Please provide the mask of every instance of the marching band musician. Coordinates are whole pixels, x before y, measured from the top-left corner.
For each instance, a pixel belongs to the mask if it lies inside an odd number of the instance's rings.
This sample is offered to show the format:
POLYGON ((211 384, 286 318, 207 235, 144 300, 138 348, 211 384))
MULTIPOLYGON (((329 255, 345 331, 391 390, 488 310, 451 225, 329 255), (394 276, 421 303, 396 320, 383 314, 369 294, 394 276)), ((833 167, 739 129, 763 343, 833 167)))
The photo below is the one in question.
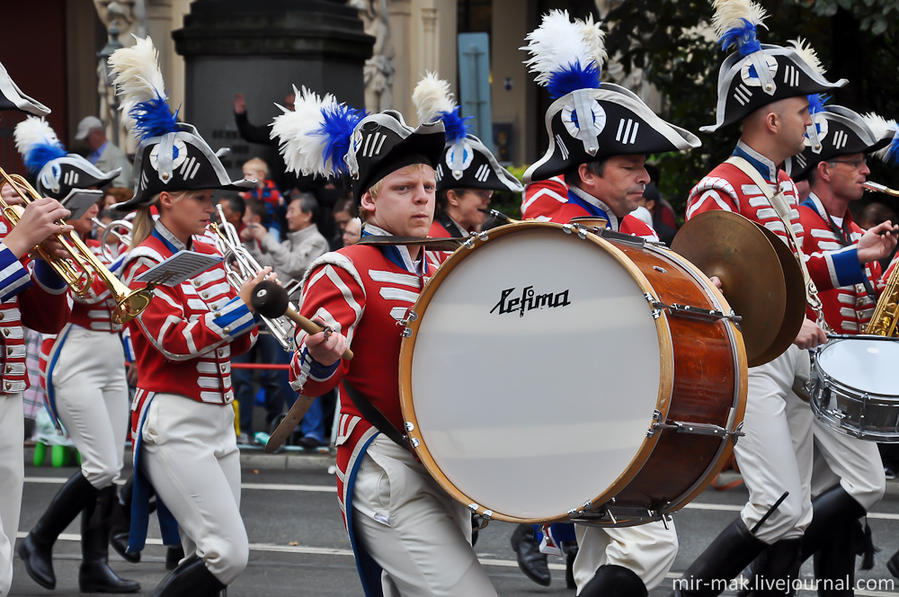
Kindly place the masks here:
MULTIPOLYGON (((108 546, 113 508, 120 507, 115 488, 122 483, 123 454, 129 414, 128 390, 125 373, 125 355, 119 333, 122 326, 111 319, 116 303, 105 282, 94 274, 88 297, 76 297, 69 321, 59 334, 45 337, 42 345, 41 366, 48 410, 57 425, 62 424, 81 455, 81 468, 61 488, 17 550, 29 575, 44 588, 53 589, 56 583, 52 562, 52 548, 59 535, 80 512, 82 557, 78 580, 82 592, 134 593, 140 590, 139 583, 121 578, 108 566, 108 546)), ((15 136, 17 147, 37 181, 36 189, 40 194, 61 200, 74 190, 104 187, 119 175, 119 171, 103 172, 79 155, 67 153, 49 124, 41 118, 30 117, 16 125, 15 136)), ((77 234, 85 238, 91 229, 91 219, 98 211, 93 204, 79 219, 71 222, 77 234)), ((100 241, 89 240, 85 242, 101 260, 100 241)))
MULTIPOLYGON (((612 230, 628 232, 658 240, 651 228, 629 214, 637 207, 649 177, 644 165, 647 153, 690 149, 700 145, 694 135, 662 120, 633 93, 619 86, 603 82, 600 86, 600 70, 606 53, 594 43, 604 37, 601 28, 591 20, 570 22, 567 11, 552 11, 544 17, 540 26, 528 36, 528 48, 532 57, 526 62, 537 75, 535 81, 547 87, 553 102, 548 109, 545 120, 550 143, 543 157, 527 169, 524 176, 525 183, 546 180, 562 174, 569 188, 563 203, 551 197, 530 206, 527 217, 564 223, 581 216, 603 217, 612 230), (562 39, 571 48, 577 38, 582 39, 577 55, 561 55, 555 48, 562 39)), ((579 550, 572 566, 580 597, 592 597, 601 595, 646 596, 648 590, 662 581, 676 558, 678 542, 672 522, 657 521, 638 526, 617 529, 575 524, 579 550)))
MULTIPOLYGON (((803 232, 796 207, 798 197, 794 183, 780 165, 803 148, 806 128, 812 124, 806 95, 828 91, 843 86, 847 81, 829 82, 814 67, 803 52, 793 48, 759 44, 755 28, 765 20, 765 10, 748 0, 716 0, 714 25, 723 50, 734 46, 737 51, 726 59, 719 72, 716 124, 701 129, 710 132, 742 120, 742 134, 731 158, 714 169, 693 188, 688 199, 687 219, 705 211, 721 209, 736 212, 762 225, 791 245, 790 236, 795 236, 801 250, 803 232)), ((756 561, 755 572, 774 593, 788 587, 798 572, 800 539, 812 516, 807 478, 812 466, 811 409, 793 392, 794 381, 808 379, 810 362, 807 350, 826 341, 825 333, 812 319, 806 319, 792 346, 775 360, 749 370, 744 434, 735 445, 736 458, 750 497, 737 520, 728 525, 675 583, 677 595, 715 595, 725 588, 719 581, 732 579, 751 561, 764 551, 764 556, 756 561)), ((830 288, 838 280, 840 285, 858 282, 864 275, 861 264, 886 254, 891 242, 877 234, 888 227, 882 225, 865 234, 857 245, 840 251, 798 258, 817 288, 830 288)))
MULTIPOLYGON (((424 468, 398 430, 402 427, 398 386, 399 352, 402 327, 397 324, 411 308, 432 271, 422 247, 413 245, 378 246, 358 244, 328 253, 312 264, 305 277, 300 312, 325 324, 329 329, 313 335, 298 332, 297 351, 291 363, 292 386, 303 394, 320 395, 339 384, 341 397, 337 462, 338 497, 366 595, 496 595, 472 548, 470 512, 444 492, 424 468), (356 352, 352 362, 340 359, 349 342, 356 352)), ((445 146, 442 122, 426 123, 412 130, 397 112, 391 110, 362 117, 356 110, 305 89, 297 93, 296 112, 286 111, 274 120, 273 129, 290 170, 327 176, 350 173, 365 226, 362 240, 387 236, 425 238, 432 224, 436 183, 434 169, 445 146)))
MULTIPOLYGON (((157 286, 152 304, 129 324, 139 375, 132 411, 135 470, 129 551, 142 550, 146 536, 148 498, 155 491, 164 544, 176 544, 179 529, 186 557, 156 588, 154 596, 216 595, 236 579, 246 566, 249 551, 247 535, 240 515, 240 464, 234 429, 233 392, 230 376, 230 356, 246 351, 256 337, 256 325, 249 304, 249 291, 270 272, 267 267, 236 290, 229 285, 221 262, 190 280, 173 286, 157 286)), ((137 39, 134 46, 118 50, 109 58, 128 127, 139 140, 135 161, 135 196, 115 208, 120 212, 137 210, 132 235, 132 248, 123 269, 125 282, 134 289, 145 285, 137 279, 149 269, 181 250, 220 257, 216 247, 201 240, 213 210, 211 190, 247 188, 253 181, 231 182, 220 160, 190 124, 177 123, 166 102, 163 82, 151 39, 137 39), (157 208, 160 217, 154 224, 150 207, 157 208)))
POLYGON ((413 92, 413 100, 421 123, 443 120, 446 133, 446 147, 435 170, 437 185, 437 201, 434 221, 429 232, 431 238, 462 238, 480 230, 487 216, 487 209, 494 191, 510 191, 518 194, 524 189, 515 177, 499 164, 490 150, 475 136, 469 133, 466 121, 459 113, 460 107, 454 103, 448 82, 439 79, 435 73, 428 73, 416 86, 413 92))
MULTIPOLYGON (((791 159, 793 180, 809 180, 811 193, 798 209, 804 233, 803 250, 812 257, 858 244, 864 232, 853 220, 848 208, 850 202, 860 200, 864 191, 863 184, 868 174, 867 155, 887 148, 896 133, 896 126, 875 115, 862 116, 843 106, 822 106, 818 97, 810 97, 813 124, 807 130, 806 149, 791 159)), ((838 432, 816 417, 811 423, 816 451, 839 482, 816 495, 812 500, 813 518, 802 538, 801 561, 815 553, 814 570, 819 583, 825 579, 849 579, 849 587, 854 586, 855 555, 851 539, 858 522, 885 494, 886 480, 877 443, 838 432)), ((825 320, 830 328, 841 334, 861 334, 873 315, 876 299, 885 287, 886 276, 882 276, 879 261, 863 263, 864 279, 854 284, 846 284, 837 279, 833 279, 833 288, 819 293, 825 320)), ((813 479, 812 492, 819 485, 818 479, 813 479)), ((893 245, 896 237, 891 235, 893 245)))
MULTIPOLYGON (((29 261, 26 254, 39 244, 58 257, 64 256, 57 243, 52 245, 48 241, 54 235, 71 230, 68 226, 60 228, 58 221, 70 213, 55 200, 48 197, 27 204, 16 226, 12 227, 6 218, 0 219, 0 334, 0 365, 0 476, 4 480, 0 485, 0 596, 7 595, 12 584, 13 566, 13 548, 18 528, 24 478, 24 418, 22 393, 28 386, 25 362, 25 349, 23 325, 42 333, 57 333, 65 324, 71 308, 65 282, 42 260, 29 261)), ((13 110, 38 116, 49 115, 50 109, 21 92, 0 63, 0 110, 13 110)), ((21 202, 7 183, 0 190, 4 201, 11 205, 21 202)))

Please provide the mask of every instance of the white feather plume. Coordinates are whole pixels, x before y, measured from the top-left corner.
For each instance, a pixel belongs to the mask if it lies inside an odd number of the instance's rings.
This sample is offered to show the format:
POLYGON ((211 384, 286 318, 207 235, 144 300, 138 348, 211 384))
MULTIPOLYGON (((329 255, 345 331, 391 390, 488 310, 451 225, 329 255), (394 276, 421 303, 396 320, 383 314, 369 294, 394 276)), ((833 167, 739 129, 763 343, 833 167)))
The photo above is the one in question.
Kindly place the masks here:
POLYGON ((132 46, 116 50, 108 59, 109 66, 115 74, 114 82, 116 86, 118 95, 122 97, 121 106, 123 121, 128 131, 133 129, 133 121, 128 113, 138 103, 159 97, 166 99, 164 79, 158 65, 158 54, 150 37, 141 39, 133 35, 136 43, 132 46))
MULTIPOLYGON (((893 138, 899 135, 899 127, 896 120, 892 119, 888 119, 875 113, 870 113, 862 114, 862 118, 877 140, 888 138, 893 138)), ((887 154, 891 148, 891 144, 873 153, 878 159, 885 160, 887 154)))
POLYGON ((337 103, 332 93, 322 97, 304 86, 299 91, 294 85, 294 92, 296 97, 293 111, 280 106, 283 113, 274 118, 270 138, 279 140, 279 150, 285 161, 288 171, 305 175, 315 175, 330 176, 334 172, 333 164, 325 164, 323 150, 326 138, 315 133, 324 123, 322 108, 327 105, 337 103))
POLYGON ((764 8, 750 0, 713 0, 712 5, 715 13, 711 22, 718 40, 730 29, 743 26, 743 18, 756 26, 765 27, 764 21, 767 17, 767 13, 764 8))
POLYGON ((34 116, 28 116, 27 118, 16 125, 14 132, 14 139, 16 147, 19 153, 24 157, 32 146, 39 144, 62 145, 52 127, 42 118, 34 116))
POLYGON ((567 10, 550 10, 544 17, 540 25, 526 36, 527 45, 519 49, 528 51, 531 57, 524 62, 530 72, 535 73, 535 83, 546 86, 550 81, 552 74, 577 62, 585 69, 592 61, 601 70, 606 54, 604 46, 604 34, 592 19, 571 21, 567 10))
POLYGON ((793 48, 800 57, 816 72, 821 75, 826 75, 826 70, 821 63, 816 51, 805 39, 800 37, 793 40, 789 40, 788 45, 793 48))
POLYGON ((420 123, 432 122, 438 119, 440 112, 450 112, 456 107, 449 83, 438 78, 437 74, 429 72, 416 86, 412 95, 413 104, 415 105, 418 117, 420 123))

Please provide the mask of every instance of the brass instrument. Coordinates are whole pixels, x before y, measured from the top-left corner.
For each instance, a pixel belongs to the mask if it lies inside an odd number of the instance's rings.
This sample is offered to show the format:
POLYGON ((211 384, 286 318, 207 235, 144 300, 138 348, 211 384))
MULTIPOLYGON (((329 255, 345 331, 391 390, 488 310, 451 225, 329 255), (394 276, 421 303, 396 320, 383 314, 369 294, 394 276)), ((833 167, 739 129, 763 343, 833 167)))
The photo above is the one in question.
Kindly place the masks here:
POLYGON ((881 193, 894 197, 899 197, 899 190, 892 189, 881 184, 870 181, 865 181, 862 185, 865 191, 881 193))
POLYGON ((896 337, 899 333, 897 333, 897 321, 899 321, 899 267, 895 267, 888 280, 885 288, 878 300, 871 320, 865 328, 864 333, 874 335, 889 337, 896 337))
MULTIPOLYGON (((51 255, 38 245, 34 251, 55 270, 77 296, 86 297, 90 292, 94 275, 100 278, 109 290, 116 304, 111 314, 112 321, 116 323, 125 323, 141 314, 148 305, 152 297, 152 288, 132 290, 117 278, 84 243, 74 230, 63 233, 56 233, 55 237, 62 245, 70 257, 61 258, 51 255)), ((19 196, 26 205, 42 198, 22 175, 7 173, 0 167, 0 189, 7 184, 19 196)), ((13 227, 17 225, 25 208, 19 205, 11 205, 0 196, 0 210, 13 227)), ((64 226, 64 222, 60 219, 57 224, 64 226)))
POLYGON ((121 247, 129 248, 131 241, 131 234, 133 226, 131 221, 124 219, 114 220, 105 225, 97 218, 95 217, 91 220, 98 230, 102 228, 103 232, 98 234, 98 238, 101 244, 100 247, 104 257, 107 261, 112 262, 116 260, 122 253, 121 247), (116 241, 115 250, 111 248, 109 242, 112 238, 116 241))
MULTIPOLYGON (((235 290, 239 290, 245 281, 254 277, 263 268, 242 244, 234 226, 225 219, 221 205, 217 205, 217 210, 219 222, 211 221, 209 227, 215 235, 215 244, 224 257, 224 265, 229 283, 235 290)), ((293 352, 296 348, 294 335, 295 327, 285 316, 270 318, 260 314, 260 317, 272 335, 285 351, 293 352)))

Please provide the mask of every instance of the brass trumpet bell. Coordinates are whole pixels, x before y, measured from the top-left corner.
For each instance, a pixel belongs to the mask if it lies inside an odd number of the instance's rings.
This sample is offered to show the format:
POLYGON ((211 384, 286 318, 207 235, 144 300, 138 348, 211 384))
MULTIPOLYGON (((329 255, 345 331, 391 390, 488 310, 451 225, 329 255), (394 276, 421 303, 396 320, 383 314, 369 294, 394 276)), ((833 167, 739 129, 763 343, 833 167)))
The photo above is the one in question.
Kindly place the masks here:
MULTIPOLYGON (((49 254, 39 245, 33 250, 55 270, 77 296, 86 298, 91 290, 94 274, 101 280, 110 292, 117 306, 110 315, 113 322, 123 324, 140 315, 149 304, 152 297, 152 287, 135 290, 130 289, 109 270, 75 232, 55 233, 55 237, 62 245, 69 256, 64 258, 57 257, 49 254)), ((9 186, 26 205, 42 198, 23 176, 16 174, 9 174, 0 167, 0 190, 5 184, 9 186)), ((10 205, 0 194, 0 210, 13 227, 19 223, 24 209, 21 205, 10 205)), ((63 226, 64 222, 60 220, 58 225, 63 226)))

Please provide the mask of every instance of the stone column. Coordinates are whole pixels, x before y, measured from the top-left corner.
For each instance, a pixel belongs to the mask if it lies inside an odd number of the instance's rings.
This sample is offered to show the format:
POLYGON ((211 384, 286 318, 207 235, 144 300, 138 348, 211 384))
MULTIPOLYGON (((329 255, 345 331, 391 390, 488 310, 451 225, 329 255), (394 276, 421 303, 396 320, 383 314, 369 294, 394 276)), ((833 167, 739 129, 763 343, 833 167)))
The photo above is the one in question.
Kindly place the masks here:
POLYGON ((320 93, 331 92, 340 100, 357 107, 364 106, 363 64, 372 54, 373 38, 365 33, 357 10, 340 0, 267 0, 260 2, 241 0, 195 0, 190 6, 190 13, 184 17, 184 28, 173 32, 175 50, 185 58, 185 108, 190 120, 214 149, 229 145, 233 153, 222 160, 233 174, 239 175, 242 162, 257 154, 267 158, 270 164, 275 162, 268 147, 248 144, 237 136, 232 100, 235 93, 241 93, 245 97, 249 122, 260 126, 269 124, 278 111, 273 102, 283 103, 293 84, 308 87, 320 93))

